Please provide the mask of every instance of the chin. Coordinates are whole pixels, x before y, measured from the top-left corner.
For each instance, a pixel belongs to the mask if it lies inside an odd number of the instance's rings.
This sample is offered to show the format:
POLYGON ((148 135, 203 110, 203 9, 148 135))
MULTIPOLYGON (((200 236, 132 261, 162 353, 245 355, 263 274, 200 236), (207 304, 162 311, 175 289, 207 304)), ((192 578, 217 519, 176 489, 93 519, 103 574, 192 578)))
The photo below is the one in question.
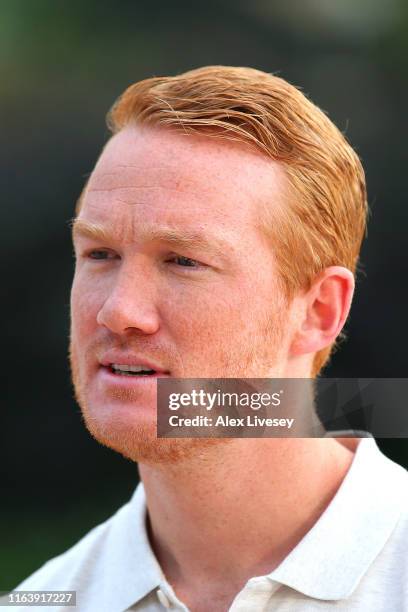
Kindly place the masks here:
POLYGON ((117 409, 113 418, 110 412, 110 418, 102 418, 101 409, 96 410, 98 416, 82 401, 80 405, 85 425, 89 432, 96 441, 120 454, 134 462, 156 465, 161 464, 175 464, 187 461, 203 459, 212 448, 227 444, 232 439, 224 438, 157 438, 156 419, 133 420, 125 417, 127 411, 117 409))
POLYGON ((72 379, 76 401, 80 407, 85 425, 90 434, 96 441, 135 462, 156 465, 167 465, 195 461, 205 461, 209 453, 231 442, 232 438, 157 438, 157 418, 156 397, 145 397, 142 402, 140 395, 127 394, 122 391, 111 391, 108 395, 99 393, 97 387, 92 387, 92 381, 82 381, 79 373, 78 362, 71 345, 70 356, 72 379))

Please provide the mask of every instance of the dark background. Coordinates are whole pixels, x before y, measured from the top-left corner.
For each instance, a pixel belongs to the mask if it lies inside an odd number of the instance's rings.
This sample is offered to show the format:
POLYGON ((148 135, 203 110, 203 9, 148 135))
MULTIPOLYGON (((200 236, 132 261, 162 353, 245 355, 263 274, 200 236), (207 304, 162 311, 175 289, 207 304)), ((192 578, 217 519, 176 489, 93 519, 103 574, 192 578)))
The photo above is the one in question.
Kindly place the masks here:
MULTIPOLYGON (((0 589, 9 589, 50 557, 63 551, 127 500, 136 484, 136 466, 95 443, 86 433, 72 395, 67 361, 69 300, 73 263, 68 224, 76 199, 108 135, 103 118, 115 99, 131 82, 151 76, 173 74, 206 64, 246 65, 276 73, 303 89, 344 131, 362 159, 366 171, 372 216, 362 257, 365 273, 360 276, 348 329, 349 339, 326 372, 327 376, 368 377, 406 377, 405 349, 408 339, 405 323, 407 302, 406 257, 407 208, 405 204, 407 162, 408 54, 408 3, 396 0, 296 0, 285 2, 269 0, 173 2, 24 0, 0 0, 0 73, 2 215, 3 313, 1 318, 4 352, 1 436, 1 480, 0 589)), ((408 466, 407 440, 379 440, 387 455, 408 466)))

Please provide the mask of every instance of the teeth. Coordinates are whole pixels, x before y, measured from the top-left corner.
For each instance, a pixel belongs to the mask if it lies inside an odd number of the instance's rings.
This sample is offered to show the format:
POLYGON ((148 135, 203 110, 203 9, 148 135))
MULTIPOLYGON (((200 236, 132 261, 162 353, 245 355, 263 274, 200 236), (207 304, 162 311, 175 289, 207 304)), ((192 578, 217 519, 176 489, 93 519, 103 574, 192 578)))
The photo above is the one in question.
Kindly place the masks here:
POLYGON ((154 372, 154 370, 152 370, 144 366, 134 365, 130 365, 112 364, 111 366, 114 371, 125 372, 154 372))

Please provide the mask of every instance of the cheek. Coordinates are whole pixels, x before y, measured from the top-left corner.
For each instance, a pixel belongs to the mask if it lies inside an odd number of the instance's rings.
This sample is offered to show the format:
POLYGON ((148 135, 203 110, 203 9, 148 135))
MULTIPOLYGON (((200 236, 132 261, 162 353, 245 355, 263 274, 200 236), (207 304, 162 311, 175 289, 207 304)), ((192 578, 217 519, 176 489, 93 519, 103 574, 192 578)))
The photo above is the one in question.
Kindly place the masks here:
POLYGON ((242 284, 219 282, 207 287, 199 286, 182 291, 168 293, 162 305, 161 314, 164 327, 169 330, 174 339, 179 345, 181 341, 196 346, 199 351, 203 343, 224 337, 225 341, 232 335, 243 335, 243 325, 248 325, 248 318, 254 310, 253 292, 251 288, 242 284))
POLYGON ((100 287, 92 283, 87 282, 80 275, 76 274, 73 283, 71 293, 71 332, 74 338, 80 338, 97 327, 96 317, 103 303, 103 294, 100 287))

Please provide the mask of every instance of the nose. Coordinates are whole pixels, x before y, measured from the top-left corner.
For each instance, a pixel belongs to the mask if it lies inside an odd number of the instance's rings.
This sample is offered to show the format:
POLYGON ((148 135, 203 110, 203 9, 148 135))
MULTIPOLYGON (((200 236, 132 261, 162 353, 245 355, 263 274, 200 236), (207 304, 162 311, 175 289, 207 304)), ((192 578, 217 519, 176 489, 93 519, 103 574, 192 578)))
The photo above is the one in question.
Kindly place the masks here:
POLYGON ((116 278, 107 298, 97 314, 97 323, 102 326, 117 334, 122 334, 132 330, 137 330, 146 334, 153 334, 158 331, 160 324, 158 312, 154 302, 154 289, 151 285, 151 281, 144 275, 132 273, 123 270, 116 278))

